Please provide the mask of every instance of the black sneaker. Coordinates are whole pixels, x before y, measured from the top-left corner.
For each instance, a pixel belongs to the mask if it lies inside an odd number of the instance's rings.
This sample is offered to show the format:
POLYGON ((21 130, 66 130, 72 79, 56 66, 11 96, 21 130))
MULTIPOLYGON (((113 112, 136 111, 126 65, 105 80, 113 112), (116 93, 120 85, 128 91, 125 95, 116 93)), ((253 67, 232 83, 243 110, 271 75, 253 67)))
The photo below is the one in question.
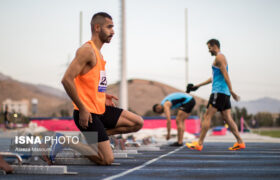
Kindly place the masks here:
POLYGON ((183 142, 182 144, 177 143, 179 142, 173 142, 175 143, 168 145, 171 146, 183 146, 183 142))

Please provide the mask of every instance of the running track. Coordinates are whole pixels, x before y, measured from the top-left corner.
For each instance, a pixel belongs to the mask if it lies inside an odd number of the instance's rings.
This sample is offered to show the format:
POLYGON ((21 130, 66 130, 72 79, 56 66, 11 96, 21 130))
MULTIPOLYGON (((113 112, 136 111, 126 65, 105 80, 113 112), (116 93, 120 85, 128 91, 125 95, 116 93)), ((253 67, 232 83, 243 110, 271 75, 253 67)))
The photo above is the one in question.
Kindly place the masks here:
POLYGON ((187 149, 186 147, 175 147, 162 146, 161 151, 153 152, 139 152, 142 154, 132 155, 135 158, 129 159, 116 159, 115 162, 122 164, 119 166, 68 166, 68 171, 78 172, 78 175, 18 175, 14 174, 12 175, 0 176, 0 179, 49 179, 117 179, 121 180, 132 179, 137 179, 141 180, 146 179, 199 179, 250 179, 276 179, 280 180, 280 143, 247 143, 247 149, 240 151, 228 151, 227 147, 232 145, 232 143, 219 143, 209 142, 204 144, 204 148, 202 152, 187 149))

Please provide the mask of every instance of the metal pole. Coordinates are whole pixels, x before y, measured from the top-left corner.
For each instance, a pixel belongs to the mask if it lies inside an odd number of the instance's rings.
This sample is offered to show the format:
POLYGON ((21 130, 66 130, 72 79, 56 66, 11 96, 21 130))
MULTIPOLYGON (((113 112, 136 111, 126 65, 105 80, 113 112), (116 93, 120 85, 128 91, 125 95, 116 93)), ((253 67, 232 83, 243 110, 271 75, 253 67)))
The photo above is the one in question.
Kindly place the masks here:
POLYGON ((79 36, 79 44, 81 47, 82 43, 82 34, 83 28, 82 30, 83 20, 83 14, 81 10, 80 12, 80 27, 79 31, 80 29, 79 36))
POLYGON ((185 12, 185 55, 186 67, 185 74, 186 78, 185 76, 186 80, 185 78, 186 83, 185 81, 186 85, 187 85, 189 81, 189 76, 188 69, 189 69, 188 65, 189 67, 188 62, 189 64, 188 60, 189 62, 188 51, 188 10, 186 7, 185 12))
POLYGON ((125 17, 125 0, 121 0, 121 73, 120 92, 120 107, 124 109, 127 109, 128 105, 128 97, 127 88, 126 69, 126 40, 125 17))

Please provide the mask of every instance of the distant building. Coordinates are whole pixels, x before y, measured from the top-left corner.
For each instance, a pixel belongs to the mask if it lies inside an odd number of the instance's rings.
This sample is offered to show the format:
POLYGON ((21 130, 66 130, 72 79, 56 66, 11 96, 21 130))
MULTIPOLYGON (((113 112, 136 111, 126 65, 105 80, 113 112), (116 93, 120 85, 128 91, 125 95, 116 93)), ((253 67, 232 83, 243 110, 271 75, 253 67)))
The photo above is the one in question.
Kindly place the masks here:
POLYGON ((10 113, 14 112, 17 113, 21 113, 22 115, 27 116, 29 115, 29 108, 30 104, 28 100, 24 99, 20 101, 14 101, 10 99, 6 99, 6 100, 2 102, 2 109, 4 110, 6 105, 7 105, 10 113))
POLYGON ((272 117, 273 119, 277 119, 279 117, 280 113, 272 113, 272 117))

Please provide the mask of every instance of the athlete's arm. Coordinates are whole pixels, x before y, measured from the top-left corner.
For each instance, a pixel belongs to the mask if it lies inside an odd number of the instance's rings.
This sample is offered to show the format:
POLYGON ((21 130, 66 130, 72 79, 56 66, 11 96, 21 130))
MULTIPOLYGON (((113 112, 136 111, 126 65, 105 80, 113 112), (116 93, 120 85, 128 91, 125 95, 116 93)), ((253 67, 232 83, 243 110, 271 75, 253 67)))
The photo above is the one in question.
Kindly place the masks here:
POLYGON ((210 76, 210 78, 203 82, 194 86, 195 87, 200 87, 208 84, 212 82, 212 78, 210 76))
POLYGON ((87 65, 92 64, 90 65, 95 66, 96 62, 96 58, 92 51, 92 50, 90 46, 86 44, 77 50, 75 58, 69 66, 64 75, 62 81, 61 81, 67 94, 79 109, 79 121, 80 125, 84 128, 88 127, 88 121, 92 122, 92 119, 90 114, 80 99, 79 99, 77 91, 74 83, 74 79, 85 69, 87 65))
POLYGON ((229 90, 232 95, 232 97, 235 99, 233 100, 239 101, 240 98, 232 89, 231 81, 230 80, 226 67, 227 66, 225 58, 223 55, 219 54, 218 56, 217 54, 215 65, 216 63, 217 68, 218 66, 228 86, 229 90))
POLYGON ((170 139, 171 123, 171 115, 170 111, 171 103, 172 102, 166 101, 163 106, 165 115, 166 115, 167 123, 167 135, 166 139, 168 140, 170 139))

